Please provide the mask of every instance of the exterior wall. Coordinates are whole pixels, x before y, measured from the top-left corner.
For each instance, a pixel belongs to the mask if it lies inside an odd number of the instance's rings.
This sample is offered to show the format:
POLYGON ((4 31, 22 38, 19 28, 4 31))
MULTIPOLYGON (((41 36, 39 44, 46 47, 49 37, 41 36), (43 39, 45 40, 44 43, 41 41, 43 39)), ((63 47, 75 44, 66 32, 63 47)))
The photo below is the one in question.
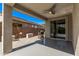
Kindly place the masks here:
POLYGON ((45 35, 46 37, 50 37, 50 21, 58 20, 63 19, 65 19, 66 25, 65 24, 66 30, 66 39, 64 40, 68 41, 72 41, 72 19, 71 14, 64 16, 55 18, 53 19, 46 20, 46 26, 45 24, 46 28, 45 26, 46 30, 45 35))
POLYGON ((68 17, 68 37, 69 41, 72 41, 73 37, 72 39, 72 15, 71 13, 68 17))
POLYGON ((73 44, 75 55, 78 55, 79 57, 79 4, 74 4, 73 7, 74 5, 73 12, 73 16, 72 14, 73 18, 73 44))

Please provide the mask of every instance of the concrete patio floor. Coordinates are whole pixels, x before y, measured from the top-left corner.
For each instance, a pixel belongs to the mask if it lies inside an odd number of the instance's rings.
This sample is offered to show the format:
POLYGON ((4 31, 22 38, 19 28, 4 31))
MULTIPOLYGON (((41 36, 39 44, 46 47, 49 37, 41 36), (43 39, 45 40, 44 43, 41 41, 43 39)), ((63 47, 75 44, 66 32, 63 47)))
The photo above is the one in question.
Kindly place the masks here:
POLYGON ((4 56, 74 56, 73 51, 71 44, 72 43, 68 43, 67 41, 67 43, 62 41, 61 40, 59 44, 59 41, 49 39, 49 41, 47 38, 45 46, 42 41, 40 39, 39 40, 37 36, 33 37, 28 39, 24 38, 19 39, 19 41, 14 41, 13 44, 13 51, 10 53, 4 56), (67 44, 68 44, 68 45, 67 46, 67 44))

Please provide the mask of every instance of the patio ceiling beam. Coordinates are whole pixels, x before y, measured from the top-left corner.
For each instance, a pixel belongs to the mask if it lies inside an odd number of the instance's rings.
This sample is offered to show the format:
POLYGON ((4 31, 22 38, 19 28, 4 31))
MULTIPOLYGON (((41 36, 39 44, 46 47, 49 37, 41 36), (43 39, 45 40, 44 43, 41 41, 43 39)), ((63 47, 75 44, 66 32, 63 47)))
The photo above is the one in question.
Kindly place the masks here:
POLYGON ((21 11, 26 14, 28 13, 29 14, 35 16, 44 20, 45 20, 49 19, 45 17, 46 16, 41 15, 38 13, 37 13, 34 11, 28 8, 24 8, 26 7, 19 5, 21 4, 15 3, 14 8, 19 10, 20 11, 21 11))

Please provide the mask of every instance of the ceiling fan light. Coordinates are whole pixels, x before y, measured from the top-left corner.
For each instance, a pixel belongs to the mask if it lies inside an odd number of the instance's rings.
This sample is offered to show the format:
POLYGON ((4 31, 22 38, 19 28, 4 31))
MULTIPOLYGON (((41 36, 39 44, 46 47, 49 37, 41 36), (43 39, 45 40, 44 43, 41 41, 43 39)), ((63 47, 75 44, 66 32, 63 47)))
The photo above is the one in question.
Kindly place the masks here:
POLYGON ((52 14, 51 10, 50 12, 49 10, 49 14, 52 14))

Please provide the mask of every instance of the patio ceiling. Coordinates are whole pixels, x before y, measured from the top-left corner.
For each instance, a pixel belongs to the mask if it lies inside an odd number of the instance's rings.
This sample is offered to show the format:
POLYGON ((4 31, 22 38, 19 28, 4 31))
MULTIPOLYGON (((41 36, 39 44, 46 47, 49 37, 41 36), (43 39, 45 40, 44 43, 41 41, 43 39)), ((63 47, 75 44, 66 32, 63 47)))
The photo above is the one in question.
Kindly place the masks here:
POLYGON ((16 3, 14 6, 15 9, 25 14, 27 14, 31 16, 37 17, 45 20, 47 19, 45 16, 41 15, 34 11, 28 8, 16 3))
POLYGON ((67 14, 72 13, 73 9, 73 4, 69 3, 57 3, 56 6, 55 11, 57 12, 55 14, 45 13, 44 14, 44 10, 46 10, 50 8, 55 4, 53 3, 16 3, 11 5, 14 5, 14 8, 24 13, 28 14, 32 16, 38 17, 45 20, 47 19, 56 17, 67 14))
POLYGON ((63 3, 56 4, 56 9, 55 7, 56 12, 55 16, 54 14, 44 13, 44 10, 46 10, 50 8, 55 4, 53 3, 24 3, 26 4, 22 3, 19 5, 26 7, 24 8, 29 8, 29 9, 34 11, 39 14, 47 18, 57 17, 58 16, 72 12, 73 4, 63 3))

